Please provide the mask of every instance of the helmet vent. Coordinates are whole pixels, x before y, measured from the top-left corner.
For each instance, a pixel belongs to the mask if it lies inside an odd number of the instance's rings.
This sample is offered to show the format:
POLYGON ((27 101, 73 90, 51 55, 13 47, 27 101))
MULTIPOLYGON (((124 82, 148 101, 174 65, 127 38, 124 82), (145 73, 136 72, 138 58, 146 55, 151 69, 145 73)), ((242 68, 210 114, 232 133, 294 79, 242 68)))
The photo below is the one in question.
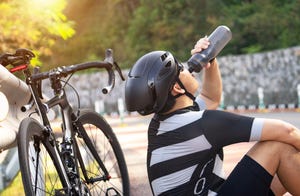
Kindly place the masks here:
POLYGON ((161 55, 161 60, 164 61, 167 57, 168 56, 167 53, 163 53, 165 54, 161 55))
POLYGON ((169 62, 166 64, 165 63, 165 67, 170 67, 171 65, 171 61, 167 61, 169 62))

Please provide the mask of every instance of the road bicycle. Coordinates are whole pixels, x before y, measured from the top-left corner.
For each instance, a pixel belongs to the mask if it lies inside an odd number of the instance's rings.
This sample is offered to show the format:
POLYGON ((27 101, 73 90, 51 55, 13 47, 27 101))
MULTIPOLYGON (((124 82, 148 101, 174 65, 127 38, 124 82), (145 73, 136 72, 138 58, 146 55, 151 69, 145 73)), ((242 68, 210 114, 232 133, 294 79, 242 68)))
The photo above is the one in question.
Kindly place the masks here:
MULTIPOLYGON (((92 111, 79 109, 75 111, 69 102, 65 90, 65 86, 69 85, 72 87, 68 82, 73 73, 82 70, 93 68, 107 69, 108 77, 108 85, 102 89, 103 94, 107 94, 113 89, 115 81, 115 71, 119 74, 122 80, 124 80, 120 67, 114 62, 111 48, 106 50, 105 61, 100 61, 88 62, 74 65, 57 67, 47 72, 40 72, 38 68, 31 69, 30 64, 30 60, 36 55, 27 49, 17 49, 14 55, 7 53, 0 56, 0 64, 5 66, 10 65, 11 67, 10 72, 23 71, 26 82, 32 95, 29 103, 21 108, 23 112, 33 110, 32 114, 21 121, 17 138, 21 175, 25 193, 27 195, 103 195, 107 196, 112 195, 130 195, 130 186, 127 168, 123 153, 117 138, 108 122, 99 114, 92 111), (61 117, 61 127, 57 130, 53 128, 48 117, 49 110, 55 107, 59 108, 59 112, 61 117), (53 93, 53 97, 49 99, 45 100, 42 93, 42 87, 41 82, 46 79, 49 79, 53 93), (33 113, 38 114, 37 119, 32 116, 33 113)), ((77 92, 78 104, 80 100, 77 92)))

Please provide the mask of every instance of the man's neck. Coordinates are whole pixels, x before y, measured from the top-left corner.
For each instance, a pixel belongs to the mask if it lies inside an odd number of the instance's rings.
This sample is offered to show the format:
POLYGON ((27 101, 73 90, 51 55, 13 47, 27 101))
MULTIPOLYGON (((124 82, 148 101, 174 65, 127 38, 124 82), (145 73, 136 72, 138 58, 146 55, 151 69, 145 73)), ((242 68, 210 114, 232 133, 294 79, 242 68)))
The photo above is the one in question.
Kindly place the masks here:
POLYGON ((177 98, 175 103, 173 107, 167 112, 163 114, 168 114, 177 110, 188 107, 193 105, 194 101, 192 99, 185 95, 184 95, 182 96, 181 96, 177 98))

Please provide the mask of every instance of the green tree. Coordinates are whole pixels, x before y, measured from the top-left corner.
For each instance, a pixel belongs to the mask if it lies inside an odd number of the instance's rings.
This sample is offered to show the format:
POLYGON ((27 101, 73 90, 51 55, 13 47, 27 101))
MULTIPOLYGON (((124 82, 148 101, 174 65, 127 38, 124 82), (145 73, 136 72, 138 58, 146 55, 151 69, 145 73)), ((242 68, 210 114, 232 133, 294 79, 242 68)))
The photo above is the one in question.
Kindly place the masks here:
POLYGON ((227 53, 240 54, 258 52, 294 46, 299 44, 300 38, 300 0, 291 0, 283 1, 277 0, 237 1, 231 0, 233 1, 224 1, 223 6, 220 8, 224 14, 222 18, 220 18, 224 23, 229 25, 233 31, 234 39, 230 42, 230 46, 225 49, 229 52, 227 53))
MULTIPOLYGON (((9 1, 2 1, 0 4, 1 19, 0 17, 0 38, 1 42, 0 49, 1 52, 14 52, 15 49, 20 48, 28 48, 34 51, 38 56, 48 56, 52 54, 51 48, 59 38, 65 40, 73 36, 75 32, 72 27, 73 23, 67 19, 63 12, 67 2, 64 0, 41 1, 35 0, 11 0, 9 1)), ((38 61, 33 62, 38 64, 38 61)))
POLYGON ((87 0, 69 0, 65 13, 72 21, 76 21, 75 29, 76 31, 76 35, 67 41, 62 40, 56 43, 54 47, 55 53, 55 58, 47 59, 54 67, 60 64, 64 65, 93 60, 103 60, 105 51, 105 49, 110 48, 114 49, 114 55, 115 59, 122 66, 127 63, 129 51, 125 41, 127 27, 138 0, 99 0, 95 1, 87 0))
POLYGON ((215 22, 212 17, 207 17, 206 9, 210 6, 210 1, 202 0, 182 0, 178 1, 166 0, 156 0, 152 1, 142 0, 100 0, 96 1, 84 0, 73 0, 69 3, 65 13, 71 20, 76 21, 76 35, 72 38, 66 41, 57 42, 55 49, 56 53, 55 58, 48 59, 54 67, 58 63, 63 64, 76 63, 89 60, 102 59, 106 48, 110 48, 114 49, 116 61, 120 62, 122 67, 130 67, 135 60, 141 55, 150 50, 158 49, 171 50, 182 60, 186 60, 190 55, 190 50, 198 38, 212 31, 215 26, 209 21, 215 22))
POLYGON ((188 53, 197 39, 210 32, 219 25, 223 24, 229 26, 233 33, 233 38, 221 53, 221 55, 232 54, 241 54, 259 52, 294 46, 300 43, 300 0, 289 0, 285 1, 275 0, 225 0, 188 0, 184 1, 160 0, 149 1, 145 0, 141 0, 139 5, 135 11, 134 16, 130 24, 127 36, 129 45, 136 56, 131 59, 135 59, 149 50, 162 49, 174 50, 176 56, 185 61, 191 55, 188 53))
POLYGON ((112 48, 115 53, 115 58, 122 67, 129 67, 143 54, 152 50, 171 50, 182 62, 190 58, 190 50, 199 38, 209 34, 219 25, 223 24, 229 26, 233 33, 233 38, 219 55, 252 53, 294 46, 300 44, 300 4, 300 0, 288 0, 284 1, 276 0, 180 0, 173 1, 169 0, 99 0, 95 1, 87 0, 68 0, 68 5, 65 13, 67 17, 76 22, 76 35, 67 41, 63 40, 56 41, 54 49, 54 58, 42 59, 55 66, 81 62, 89 60, 103 59, 105 48, 112 48))
POLYGON ((133 19, 130 22, 127 38, 128 44, 133 52, 133 58, 136 58, 148 51, 155 50, 172 50, 180 59, 185 60, 190 56, 189 50, 194 46, 195 41, 209 32, 209 15, 207 12, 208 5, 206 0, 181 0, 177 1, 167 0, 157 0, 153 1, 141 0, 140 6, 135 10, 133 19))

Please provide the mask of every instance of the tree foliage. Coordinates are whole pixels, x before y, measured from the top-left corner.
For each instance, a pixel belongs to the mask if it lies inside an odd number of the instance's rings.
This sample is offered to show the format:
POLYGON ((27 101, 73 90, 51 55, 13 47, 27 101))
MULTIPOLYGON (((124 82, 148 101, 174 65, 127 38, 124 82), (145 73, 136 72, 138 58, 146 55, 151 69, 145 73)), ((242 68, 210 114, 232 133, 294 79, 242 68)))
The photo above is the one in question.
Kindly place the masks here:
POLYGON ((255 0, 251 1, 231 1, 225 2, 223 7, 224 15, 221 19, 223 23, 228 24, 234 32, 234 38, 227 49, 228 52, 235 54, 249 53, 258 52, 280 48, 284 48, 296 45, 300 43, 300 1, 296 0, 289 0, 285 1, 275 0, 255 0))
POLYGON ((54 46, 56 53, 55 58, 47 59, 53 67, 63 63, 65 65, 91 60, 103 60, 106 48, 112 48, 115 54, 116 60, 123 62, 129 58, 129 49, 125 42, 127 31, 129 21, 138 1, 139 0, 131 0, 127 1, 123 0, 69 0, 68 5, 65 11, 66 15, 73 21, 77 21, 74 27, 76 31, 76 35, 72 38, 66 41, 60 41, 54 46))
POLYGON ((187 0, 175 1, 170 0, 158 1, 151 1, 143 0, 140 5, 135 11, 133 18, 130 23, 127 36, 128 46, 133 50, 135 55, 132 57, 136 58, 147 51, 156 50, 171 50, 180 56, 183 56, 190 51, 181 49, 192 48, 196 39, 199 38, 199 32, 205 32, 203 27, 207 26, 205 17, 196 15, 197 10, 202 6, 205 5, 205 1, 193 0, 185 1, 187 0))
POLYGON ((90 60, 100 60, 104 58, 104 52, 106 48, 113 48, 115 55, 115 59, 124 67, 130 67, 141 55, 152 50, 171 50, 179 60, 184 61, 190 57, 190 51, 198 39, 209 34, 219 25, 225 24, 233 31, 233 38, 220 54, 241 54, 259 52, 298 45, 300 41, 300 0, 294 0, 225 0, 142 0, 58 0, 66 3, 57 8, 57 12, 33 11, 26 13, 21 12, 22 2, 37 1, 39 0, 11 0, 0 4, 0 9, 5 17, 0 19, 0 39, 6 44, 2 47, 22 46, 26 44, 44 54, 49 54, 50 48, 53 53, 51 57, 43 55, 42 61, 53 66, 64 65, 90 60), (66 40, 61 38, 69 38, 73 33, 70 28, 72 23, 69 21, 74 21, 76 34, 71 38, 66 40), (44 20, 54 15, 50 20, 44 20), (66 4, 66 9, 61 12, 66 4), (22 17, 20 17, 18 13, 22 13, 22 17), (3 26, 6 30, 4 35, 3 26))
POLYGON ((221 54, 240 54, 258 52, 294 46, 300 43, 300 0, 294 0, 283 1, 277 0, 246 0, 242 1, 232 0, 187 0, 177 1, 167 0, 153 1, 141 0, 140 6, 136 8, 134 16, 130 24, 127 36, 131 44, 131 49, 138 56, 150 50, 158 49, 173 50, 180 59, 185 60, 190 56, 189 52, 199 38, 210 33, 219 25, 223 24, 229 26, 233 33, 233 39, 221 54))
POLYGON ((0 20, 0 38, 1 42, 0 49, 1 52, 14 52, 15 49, 20 48, 28 48, 34 50, 37 55, 41 55, 48 56, 52 54, 51 48, 55 43, 59 39, 65 40, 73 36, 75 32, 72 27, 73 23, 67 19, 63 12, 67 2, 64 0, 43 1, 33 0, 11 0, 9 1, 2 1, 0 4, 1 19, 0 20))
POLYGON ((71 61, 77 61, 98 58, 103 58, 105 48, 110 47, 114 49, 116 56, 123 66, 127 67, 131 66, 134 61, 143 54, 152 50, 171 50, 180 60, 185 61, 190 57, 190 51, 199 38, 209 34, 219 25, 223 24, 229 26, 233 33, 233 38, 227 47, 222 51, 221 55, 232 54, 240 54, 257 52, 293 46, 299 44, 300 28, 300 2, 296 0, 281 1, 277 0, 245 0, 241 1, 233 0, 179 0, 175 1, 171 0, 97 0, 99 1, 79 0, 69 0, 69 7, 67 15, 77 22, 76 30, 78 33, 73 39, 69 40, 65 46, 58 50, 64 54, 60 60, 63 62, 64 56, 69 56, 71 61))

